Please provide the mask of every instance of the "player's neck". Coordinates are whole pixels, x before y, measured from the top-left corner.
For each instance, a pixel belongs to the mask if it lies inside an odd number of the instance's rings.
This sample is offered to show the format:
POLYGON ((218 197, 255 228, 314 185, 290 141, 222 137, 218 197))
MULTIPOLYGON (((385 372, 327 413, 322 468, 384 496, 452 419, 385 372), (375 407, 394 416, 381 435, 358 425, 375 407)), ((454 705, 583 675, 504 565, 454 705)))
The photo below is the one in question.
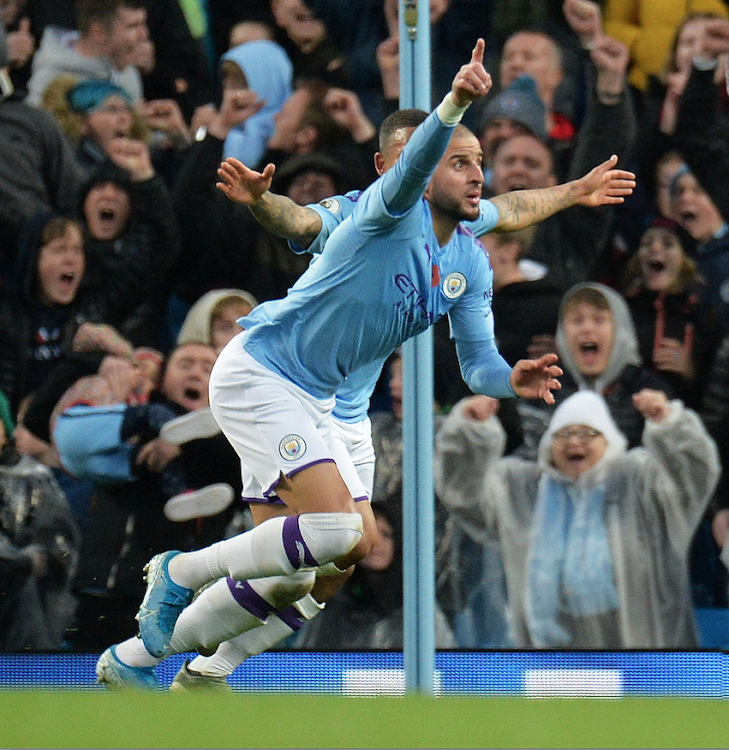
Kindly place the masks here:
POLYGON ((431 205, 432 226, 440 247, 445 246, 452 238, 458 224, 459 220, 443 213, 439 211, 431 205))

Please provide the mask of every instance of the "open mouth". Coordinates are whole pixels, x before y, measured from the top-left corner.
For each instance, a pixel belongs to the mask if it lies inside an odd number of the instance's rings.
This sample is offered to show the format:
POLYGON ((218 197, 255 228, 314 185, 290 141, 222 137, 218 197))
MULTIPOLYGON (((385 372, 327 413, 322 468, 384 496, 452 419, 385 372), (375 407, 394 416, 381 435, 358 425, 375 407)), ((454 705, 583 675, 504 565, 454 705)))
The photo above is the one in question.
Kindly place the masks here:
POLYGON ((59 280, 59 286, 64 289, 71 289, 75 285, 76 277, 75 273, 68 272, 60 275, 59 280))
POLYGON ((582 367, 592 367, 597 365, 601 352, 600 347, 597 342, 591 341, 580 342, 578 346, 578 354, 582 367))
POLYGON ((185 399, 193 401, 199 400, 201 398, 202 394, 200 390, 195 388, 186 388, 183 392, 185 399))

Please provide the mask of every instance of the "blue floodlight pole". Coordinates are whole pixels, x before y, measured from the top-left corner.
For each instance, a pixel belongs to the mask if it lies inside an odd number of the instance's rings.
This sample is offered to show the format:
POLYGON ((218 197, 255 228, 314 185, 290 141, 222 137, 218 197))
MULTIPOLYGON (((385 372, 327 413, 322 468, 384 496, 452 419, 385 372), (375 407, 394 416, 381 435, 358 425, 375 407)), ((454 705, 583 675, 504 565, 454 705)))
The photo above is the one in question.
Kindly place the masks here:
MULTIPOLYGON (((434 641, 434 501, 432 460, 433 438, 433 364, 432 329, 427 330, 403 345, 403 533, 404 579, 404 662, 406 691, 432 695, 434 691, 435 646, 434 641)), ((400 107, 431 110, 429 0, 399 0, 400 107)))

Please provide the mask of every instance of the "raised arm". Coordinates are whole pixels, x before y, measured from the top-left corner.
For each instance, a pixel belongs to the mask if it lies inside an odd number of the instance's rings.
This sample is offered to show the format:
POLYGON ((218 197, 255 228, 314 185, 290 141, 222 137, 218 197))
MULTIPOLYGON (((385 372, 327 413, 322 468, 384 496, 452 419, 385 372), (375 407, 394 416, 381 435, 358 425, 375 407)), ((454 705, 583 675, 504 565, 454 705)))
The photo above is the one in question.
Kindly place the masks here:
POLYGON ((439 161, 445 152, 455 126, 471 103, 485 96, 492 86, 491 77, 483 66, 485 44, 483 39, 478 39, 469 62, 462 66, 454 78, 450 91, 436 109, 413 133, 394 168, 381 177, 384 205, 392 216, 400 216, 412 208, 422 196, 439 161))
POLYGON ((498 209, 499 218, 494 228, 497 232, 515 231, 539 222, 565 209, 575 205, 594 207, 609 204, 618 204, 624 202, 624 197, 631 194, 635 186, 635 175, 631 172, 614 168, 618 157, 614 155, 581 178, 555 186, 541 189, 512 191, 489 199, 498 209))
POLYGON ((322 229, 322 220, 317 212, 305 206, 300 206, 287 197, 269 192, 275 169, 274 164, 268 164, 261 173, 247 167, 237 159, 229 157, 221 163, 218 173, 221 181, 215 184, 229 199, 248 206, 254 216, 264 229, 275 235, 292 241, 304 248, 308 248, 322 229))

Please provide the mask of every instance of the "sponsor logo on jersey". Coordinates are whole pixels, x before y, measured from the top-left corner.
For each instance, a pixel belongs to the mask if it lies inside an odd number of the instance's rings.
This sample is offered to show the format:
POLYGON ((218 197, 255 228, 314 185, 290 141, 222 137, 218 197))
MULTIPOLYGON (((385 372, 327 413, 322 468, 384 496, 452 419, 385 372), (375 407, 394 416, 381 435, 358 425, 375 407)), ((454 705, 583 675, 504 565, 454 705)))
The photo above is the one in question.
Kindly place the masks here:
POLYGON ((320 201, 319 205, 320 205, 331 213, 336 215, 340 212, 341 208, 341 204, 337 199, 333 198, 328 198, 320 201))
POLYGON ((282 458, 288 461, 293 461, 299 459, 306 452, 306 444, 302 437, 295 434, 286 435, 280 442, 279 447, 279 452, 282 458))
POLYGON ((448 299, 454 299, 460 297, 465 292, 467 283, 465 276, 458 272, 451 272, 445 279, 442 286, 443 292, 448 299))
POLYGON ((432 264, 431 269, 431 288, 435 288, 439 285, 441 280, 439 267, 435 264, 432 264))

